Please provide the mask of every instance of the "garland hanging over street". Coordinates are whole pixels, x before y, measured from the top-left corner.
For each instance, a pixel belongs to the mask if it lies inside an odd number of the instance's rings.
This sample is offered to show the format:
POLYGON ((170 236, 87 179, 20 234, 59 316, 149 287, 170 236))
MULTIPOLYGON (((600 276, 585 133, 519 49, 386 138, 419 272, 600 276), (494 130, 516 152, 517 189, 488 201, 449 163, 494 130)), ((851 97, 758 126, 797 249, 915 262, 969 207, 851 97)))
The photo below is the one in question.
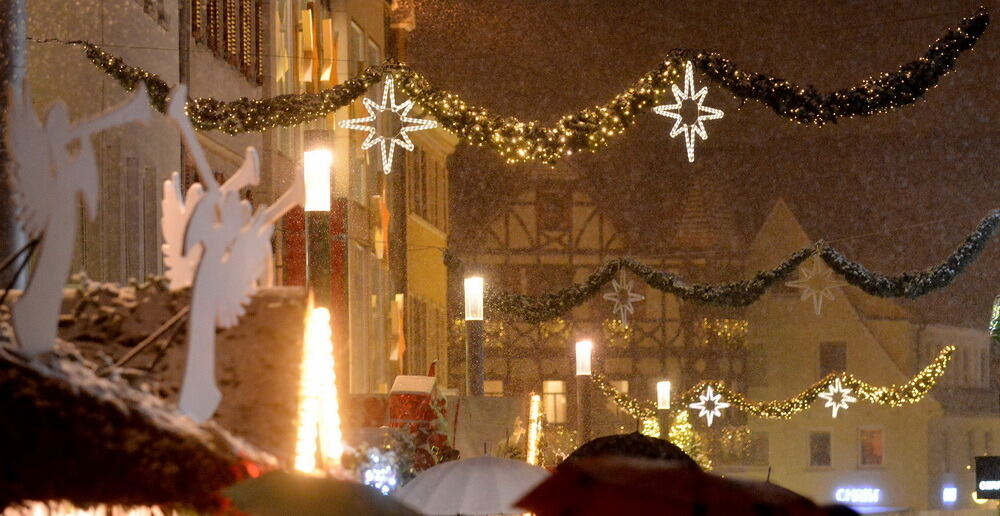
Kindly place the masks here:
MULTIPOLYGON (((592 298, 623 269, 629 270, 654 289, 697 304, 736 307, 747 306, 757 301, 768 289, 781 282, 811 256, 818 255, 849 283, 872 295, 885 298, 902 297, 913 299, 948 285, 969 264, 977 258, 1000 224, 1000 209, 990 213, 952 254, 940 264, 921 271, 903 273, 896 276, 889 276, 870 271, 862 265, 847 258, 838 250, 821 241, 812 246, 798 250, 771 270, 759 272, 751 279, 715 285, 703 284, 690 284, 675 274, 656 270, 647 265, 630 258, 620 258, 607 262, 584 281, 556 291, 536 296, 525 295, 491 288, 487 285, 484 299, 486 310, 532 323, 536 323, 560 317, 592 298)), ((464 267, 460 259, 449 253, 445 253, 445 262, 448 267, 459 269, 464 267)))
MULTIPOLYGON (((867 383, 848 373, 831 373, 796 396, 784 400, 754 401, 727 387, 723 381, 709 380, 700 382, 683 393, 673 401, 671 411, 673 415, 686 410, 701 397, 703 392, 710 388, 731 406, 754 416, 767 419, 787 419, 811 407, 813 403, 827 393, 847 389, 860 399, 876 405, 898 407, 918 402, 926 396, 945 372, 953 354, 957 349, 953 346, 946 346, 938 354, 933 361, 902 385, 878 386, 867 383)), ((599 391, 632 417, 642 420, 657 417, 657 405, 650 401, 638 400, 618 391, 602 375, 594 374, 592 378, 599 391)), ((842 401, 838 408, 847 409, 846 403, 842 401)), ((837 405, 827 403, 827 407, 835 407, 834 414, 835 418, 837 405)))
MULTIPOLYGON (((610 137, 620 134, 667 95, 672 85, 679 82, 687 62, 739 98, 759 101, 784 117, 797 122, 821 125, 841 118, 882 113, 917 101, 952 68, 960 55, 974 46, 989 24, 989 13, 982 8, 932 44, 923 56, 880 78, 866 80, 855 86, 827 93, 765 74, 746 72, 718 54, 684 49, 672 51, 662 63, 604 105, 587 108, 564 116, 549 128, 536 121, 523 121, 515 117, 497 115, 486 108, 469 104, 456 94, 442 90, 405 64, 392 62, 367 68, 354 78, 318 93, 289 94, 265 99, 242 98, 228 102, 209 97, 190 100, 186 108, 196 130, 219 130, 229 134, 264 131, 271 128, 295 126, 327 115, 353 102, 390 73, 401 90, 441 124, 469 144, 492 148, 509 162, 535 162, 551 164, 578 151, 595 151, 604 146, 610 137)), ((83 45, 88 59, 129 91, 144 82, 154 106, 163 111, 170 88, 160 77, 145 70, 127 65, 122 59, 85 40, 64 43, 83 45)))
POLYGON ((970 17, 963 19, 955 29, 950 30, 931 45, 923 56, 900 67, 896 72, 865 80, 861 84, 827 93, 822 93, 809 86, 804 87, 785 80, 764 74, 745 72, 732 62, 717 54, 686 50, 675 51, 671 55, 691 61, 701 72, 739 98, 761 102, 782 116, 800 123, 822 125, 844 117, 865 116, 885 112, 915 102, 944 75, 953 68, 957 59, 964 51, 971 49, 989 25, 989 16, 986 8, 981 8, 970 17))

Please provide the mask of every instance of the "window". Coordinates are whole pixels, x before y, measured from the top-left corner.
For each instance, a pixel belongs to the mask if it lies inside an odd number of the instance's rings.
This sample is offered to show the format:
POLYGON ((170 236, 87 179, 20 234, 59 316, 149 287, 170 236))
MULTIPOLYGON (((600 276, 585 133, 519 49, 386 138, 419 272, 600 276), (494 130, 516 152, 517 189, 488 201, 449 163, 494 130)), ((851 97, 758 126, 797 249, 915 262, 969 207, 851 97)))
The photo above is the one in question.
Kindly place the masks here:
POLYGON ((820 344, 820 376, 825 376, 831 373, 839 372, 843 372, 847 370, 847 361, 846 344, 842 342, 825 342, 820 344))
POLYGON ((368 46, 367 53, 368 51, 367 64, 370 66, 380 65, 382 61, 380 50, 379 48, 373 40, 369 38, 368 41, 368 46))
POLYGON ((809 465, 813 467, 828 467, 832 465, 831 448, 831 433, 826 431, 810 432, 809 441, 809 446, 810 460, 809 465))
POLYGON ((484 388, 484 392, 485 396, 490 397, 503 397, 504 394, 503 389, 503 380, 484 380, 483 384, 484 388))
POLYGON ((750 387, 767 387, 767 361, 764 343, 756 340, 749 348, 747 360, 747 373, 746 378, 750 387))
POLYGON ((747 453, 747 464, 754 466, 767 466, 769 463, 769 435, 765 432, 751 432, 747 453))
POLYGON ((363 33, 360 27, 356 24, 352 22, 350 26, 350 33, 349 48, 351 56, 349 66, 350 75, 354 77, 363 70, 366 50, 365 50, 363 33))
POLYGON ((884 453, 883 430, 879 428, 861 428, 859 431, 859 466, 882 466, 884 462, 884 453))
POLYGON ((565 423, 567 419, 566 409, 567 401, 566 386, 564 381, 558 380, 545 380, 543 383, 543 398, 544 412, 547 422, 552 423, 565 423))
MULTIPOLYGON (((241 75, 257 84, 262 84, 263 77, 264 25, 263 0, 182 0, 191 2, 191 34, 197 43, 207 46, 215 55, 233 66, 241 75)), ((166 29, 169 25, 169 16, 163 5, 163 0, 158 0, 157 14, 160 25, 166 29)), ((287 23, 286 13, 280 12, 287 7, 278 6, 275 14, 279 33, 287 23)), ((276 65, 276 76, 280 77, 288 66, 287 57, 279 57, 287 62, 276 65)), ((279 56, 288 56, 291 45, 278 45, 279 56)))
POLYGON ((571 227, 571 197, 564 189, 558 188, 541 189, 537 190, 536 212, 538 229, 542 231, 569 231, 571 227))

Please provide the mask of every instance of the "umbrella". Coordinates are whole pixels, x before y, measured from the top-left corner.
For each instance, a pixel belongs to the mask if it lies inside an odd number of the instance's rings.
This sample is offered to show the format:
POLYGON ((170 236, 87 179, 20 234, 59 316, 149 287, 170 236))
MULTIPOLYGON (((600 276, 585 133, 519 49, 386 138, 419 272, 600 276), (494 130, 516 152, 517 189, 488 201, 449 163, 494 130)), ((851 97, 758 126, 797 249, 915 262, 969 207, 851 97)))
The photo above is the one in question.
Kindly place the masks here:
POLYGON ((393 497, 425 514, 438 515, 473 514, 520 514, 524 512, 513 507, 515 502, 550 475, 545 469, 516 460, 486 456, 442 463, 423 472, 394 493, 393 497))
POLYGON ((602 457, 574 460, 561 464, 555 474, 518 502, 517 506, 530 510, 538 516, 592 516, 614 514, 651 514, 668 516, 683 515, 714 516, 718 515, 747 516, 780 515, 785 516, 824 516, 856 514, 845 507, 820 507, 805 497, 771 483, 739 481, 718 477, 684 465, 681 461, 670 462, 618 457, 602 457))
POLYGON ((566 459, 568 461, 591 457, 615 456, 632 457, 659 460, 677 461, 687 466, 700 469, 696 462, 678 447, 669 441, 644 435, 638 432, 633 433, 607 436, 596 438, 582 445, 570 454, 566 459))
POLYGON ((371 487, 357 483, 338 479, 314 477, 281 471, 273 471, 258 478, 241 482, 226 489, 222 492, 232 500, 236 508, 256 516, 419 516, 416 512, 380 493, 371 487))

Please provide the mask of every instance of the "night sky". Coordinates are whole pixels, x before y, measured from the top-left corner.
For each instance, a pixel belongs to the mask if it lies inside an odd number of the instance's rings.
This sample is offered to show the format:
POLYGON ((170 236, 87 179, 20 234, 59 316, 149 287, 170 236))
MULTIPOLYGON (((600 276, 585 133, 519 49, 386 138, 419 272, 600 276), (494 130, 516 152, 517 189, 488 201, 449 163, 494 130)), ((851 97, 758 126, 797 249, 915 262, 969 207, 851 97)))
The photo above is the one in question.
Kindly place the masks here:
MULTIPOLYGON (((892 113, 844 121, 821 128, 798 125, 753 102, 743 105, 723 88, 711 85, 705 105, 725 110, 725 119, 706 123, 710 138, 698 142, 696 163, 687 163, 682 137, 668 138, 673 121, 650 113, 600 153, 574 156, 557 166, 557 170, 577 169, 622 230, 649 242, 669 235, 694 174, 707 174, 724 193, 741 231, 747 244, 778 197, 785 199, 812 239, 824 239, 873 270, 893 274, 937 264, 994 208, 1000 207, 1000 148, 998 144, 1000 29, 994 26, 923 101, 892 113)), ((656 1, 418 0, 417 28, 411 35, 408 62, 437 85, 502 114, 552 123, 563 114, 607 101, 661 61, 673 47, 716 50, 748 71, 768 73, 826 91, 847 87, 919 57, 928 45, 980 5, 971 1, 656 1)), ((489 149, 460 148, 451 164, 453 237, 460 240, 516 193, 519 169, 507 166, 489 149)), ((1000 243, 992 242, 977 262, 950 286, 917 301, 900 301, 929 322, 948 322, 986 329, 992 298, 1000 292, 1000 243)))

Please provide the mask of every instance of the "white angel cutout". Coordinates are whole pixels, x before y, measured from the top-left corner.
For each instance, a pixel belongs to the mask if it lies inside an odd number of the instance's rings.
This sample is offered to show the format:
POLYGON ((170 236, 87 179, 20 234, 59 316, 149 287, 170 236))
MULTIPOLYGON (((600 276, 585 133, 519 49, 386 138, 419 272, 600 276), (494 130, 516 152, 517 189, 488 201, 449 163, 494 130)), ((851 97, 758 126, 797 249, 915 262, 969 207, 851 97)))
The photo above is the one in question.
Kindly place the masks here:
MULTIPOLYGON (((164 181, 161 224, 164 242, 161 247, 163 256, 165 274, 171 290, 178 290, 191 286, 195 271, 201 256, 201 248, 193 248, 189 254, 184 252, 184 234, 194 208, 203 197, 205 191, 200 183, 195 183, 188 188, 186 195, 181 190, 182 186, 177 172, 174 172, 169 180, 164 181)), ((254 148, 247 148, 243 165, 219 188, 226 192, 238 192, 245 187, 257 185, 260 180, 258 158, 254 148)), ((271 282, 270 267, 262 279, 263 284, 270 286, 271 282)), ((269 251, 268 264, 272 260, 269 251)), ((249 215, 244 222, 249 222, 249 215)))
POLYGON ((216 181, 184 110, 186 87, 180 85, 172 93, 167 115, 178 126, 181 136, 193 159, 204 189, 188 189, 188 200, 194 192, 197 201, 177 201, 176 207, 183 205, 187 222, 183 234, 182 257, 200 256, 193 271, 186 366, 180 392, 179 409, 196 421, 205 421, 213 415, 222 397, 215 380, 215 329, 235 326, 245 311, 245 306, 256 291, 259 279, 267 277, 272 249, 271 244, 274 223, 293 207, 304 203, 305 189, 301 170, 297 170, 292 186, 270 207, 253 212, 250 203, 239 198, 239 188, 259 178, 259 161, 255 150, 248 147, 245 162, 231 180, 221 187, 216 181))
POLYGON ((7 141, 12 157, 11 181, 20 221, 26 233, 32 238, 40 238, 38 256, 25 292, 12 308, 12 324, 21 350, 31 356, 50 350, 55 346, 63 288, 70 269, 79 216, 77 197, 83 202, 90 220, 95 219, 99 197, 99 175, 91 136, 107 129, 133 122, 149 122, 151 110, 144 85, 125 102, 91 119, 71 124, 66 103, 58 101, 47 111, 44 127, 33 109, 30 93, 22 84, 15 84, 10 94, 7 141))

